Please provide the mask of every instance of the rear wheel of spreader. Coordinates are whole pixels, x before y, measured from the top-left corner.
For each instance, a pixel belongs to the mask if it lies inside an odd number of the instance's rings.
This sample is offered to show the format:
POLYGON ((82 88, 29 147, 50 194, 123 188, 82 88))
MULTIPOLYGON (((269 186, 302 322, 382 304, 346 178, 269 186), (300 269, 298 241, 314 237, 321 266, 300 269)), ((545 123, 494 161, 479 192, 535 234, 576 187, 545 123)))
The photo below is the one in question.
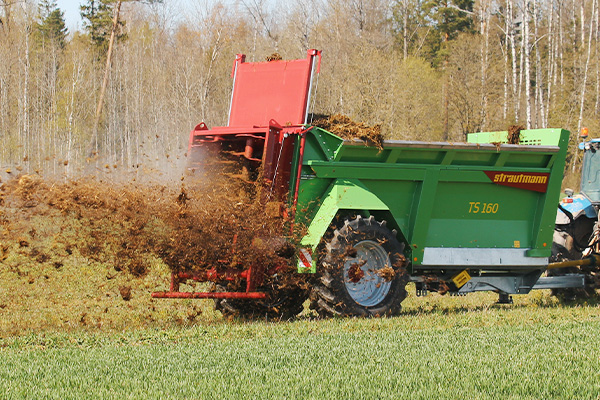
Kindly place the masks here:
MULTIPOLYGON (((299 288, 294 289, 279 290, 270 293, 269 299, 263 300, 216 299, 215 300, 215 309, 219 311, 226 317, 234 317, 248 319, 257 319, 264 318, 282 320, 290 320, 303 311, 303 303, 307 299, 308 295, 306 291, 299 288)), ((219 286, 216 291, 226 291, 225 287, 219 286)))
POLYGON ((390 316, 399 314, 401 310, 401 303, 406 296, 405 287, 409 278, 405 269, 404 244, 397 240, 395 233, 387 228, 385 222, 376 221, 373 217, 365 218, 359 216, 352 220, 346 220, 343 226, 334 230, 324 248, 324 254, 319 262, 320 275, 318 281, 313 287, 311 298, 311 305, 320 315, 329 316, 339 315, 344 316, 390 316))

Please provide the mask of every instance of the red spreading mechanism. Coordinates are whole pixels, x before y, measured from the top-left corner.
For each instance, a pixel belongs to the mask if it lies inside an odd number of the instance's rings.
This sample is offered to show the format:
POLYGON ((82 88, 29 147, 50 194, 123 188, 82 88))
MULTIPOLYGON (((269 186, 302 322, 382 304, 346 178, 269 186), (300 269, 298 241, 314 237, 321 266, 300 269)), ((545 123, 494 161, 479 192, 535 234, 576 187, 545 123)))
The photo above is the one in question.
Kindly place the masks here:
MULTIPOLYGON (((300 164, 303 155, 305 126, 307 120, 313 77, 320 69, 321 51, 310 49, 305 59, 258 62, 245 62, 245 55, 237 54, 232 68, 233 88, 227 126, 208 128, 203 122, 197 125, 190 134, 188 153, 191 168, 203 168, 210 157, 226 148, 228 154, 239 157, 242 167, 241 179, 246 179, 262 165, 264 184, 271 187, 271 200, 285 202, 290 190, 294 190, 294 200, 297 195, 300 167, 297 172, 295 188, 290 188, 292 159, 294 155, 294 136, 300 136, 300 164)), ((219 273, 215 268, 199 273, 180 272, 172 274, 170 291, 152 293, 153 298, 206 298, 261 299, 269 295, 255 290, 261 285, 264 272, 260 266, 251 266, 246 269, 230 269, 219 273), (246 292, 179 292, 179 285, 189 280, 219 282, 235 281, 241 279, 246 281, 246 292)))

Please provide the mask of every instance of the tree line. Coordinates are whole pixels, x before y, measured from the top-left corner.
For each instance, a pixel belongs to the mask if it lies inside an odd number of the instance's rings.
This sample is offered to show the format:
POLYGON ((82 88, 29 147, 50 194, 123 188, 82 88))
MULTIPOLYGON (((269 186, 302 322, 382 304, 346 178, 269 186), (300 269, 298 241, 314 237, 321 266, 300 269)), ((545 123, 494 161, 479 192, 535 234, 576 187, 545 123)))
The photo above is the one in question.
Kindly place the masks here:
MULTIPOLYGON (((311 111, 321 114, 343 113, 360 122, 381 123, 386 137, 393 139, 463 141, 468 132, 502 130, 515 123, 528 128, 562 127, 576 133, 586 125, 593 136, 600 128, 600 69, 598 0, 291 0, 276 2, 265 0, 239 0, 227 3, 199 0, 184 17, 172 1, 87 0, 81 8, 83 29, 67 32, 64 15, 53 0, 0 0, 0 164, 68 174, 80 166, 101 162, 109 166, 155 168, 184 157, 189 129, 204 120, 209 126, 226 125, 231 79, 229 75, 235 53, 245 53, 248 61, 261 61, 276 51, 287 59, 305 57, 307 48, 323 49, 323 62, 311 111), (114 48, 107 63, 110 34, 114 30, 114 48), (101 95, 107 71, 105 94, 101 95)), ((573 134, 571 155, 578 138, 573 134)))

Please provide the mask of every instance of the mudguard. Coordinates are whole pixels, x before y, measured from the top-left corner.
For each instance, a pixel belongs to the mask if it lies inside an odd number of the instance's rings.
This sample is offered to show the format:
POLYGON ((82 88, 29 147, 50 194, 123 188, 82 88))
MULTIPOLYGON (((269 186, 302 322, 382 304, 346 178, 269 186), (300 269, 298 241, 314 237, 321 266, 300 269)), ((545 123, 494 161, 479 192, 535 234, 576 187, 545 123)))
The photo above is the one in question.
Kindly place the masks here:
POLYGON ((379 199, 373 192, 368 189, 357 179, 336 179, 330 186, 321 199, 321 206, 308 227, 308 233, 304 237, 301 242, 303 246, 310 247, 314 250, 334 219, 338 211, 342 209, 349 210, 365 211, 374 210, 389 210, 388 206, 379 199))
MULTIPOLYGON (((581 216, 584 215, 589 218, 594 219, 598 218, 598 214, 591 202, 584 194, 578 194, 571 197, 566 197, 561 200, 560 206, 572 214, 573 219, 575 220, 581 216)), ((558 225, 563 225, 568 224, 571 222, 568 216, 559 207, 555 223, 558 225)))

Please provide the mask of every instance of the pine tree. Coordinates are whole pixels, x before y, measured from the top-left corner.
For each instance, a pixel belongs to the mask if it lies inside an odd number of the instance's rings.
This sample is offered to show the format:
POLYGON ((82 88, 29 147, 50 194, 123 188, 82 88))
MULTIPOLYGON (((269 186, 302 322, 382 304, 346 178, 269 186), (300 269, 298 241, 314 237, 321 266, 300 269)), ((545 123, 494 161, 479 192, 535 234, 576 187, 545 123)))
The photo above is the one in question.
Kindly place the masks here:
POLYGON ((65 47, 66 39, 68 31, 65 24, 64 14, 57 6, 56 1, 52 0, 41 0, 39 4, 39 21, 36 25, 36 38, 40 44, 56 46, 62 49, 65 47))
MULTIPOLYGON (((112 28, 113 20, 113 16, 114 0, 88 0, 87 4, 80 7, 80 13, 84 23, 84 28, 87 32, 93 45, 98 49, 101 54, 105 54, 108 49, 108 44, 112 28)), ((118 23, 116 41, 126 39, 126 34, 122 33, 125 23, 119 19, 118 23)))
POLYGON ((473 12, 474 0, 429 0, 424 4, 424 8, 432 22, 433 28, 437 35, 428 35, 428 58, 432 61, 433 65, 438 66, 448 58, 448 42, 452 41, 461 33, 475 33, 473 18, 473 12))

